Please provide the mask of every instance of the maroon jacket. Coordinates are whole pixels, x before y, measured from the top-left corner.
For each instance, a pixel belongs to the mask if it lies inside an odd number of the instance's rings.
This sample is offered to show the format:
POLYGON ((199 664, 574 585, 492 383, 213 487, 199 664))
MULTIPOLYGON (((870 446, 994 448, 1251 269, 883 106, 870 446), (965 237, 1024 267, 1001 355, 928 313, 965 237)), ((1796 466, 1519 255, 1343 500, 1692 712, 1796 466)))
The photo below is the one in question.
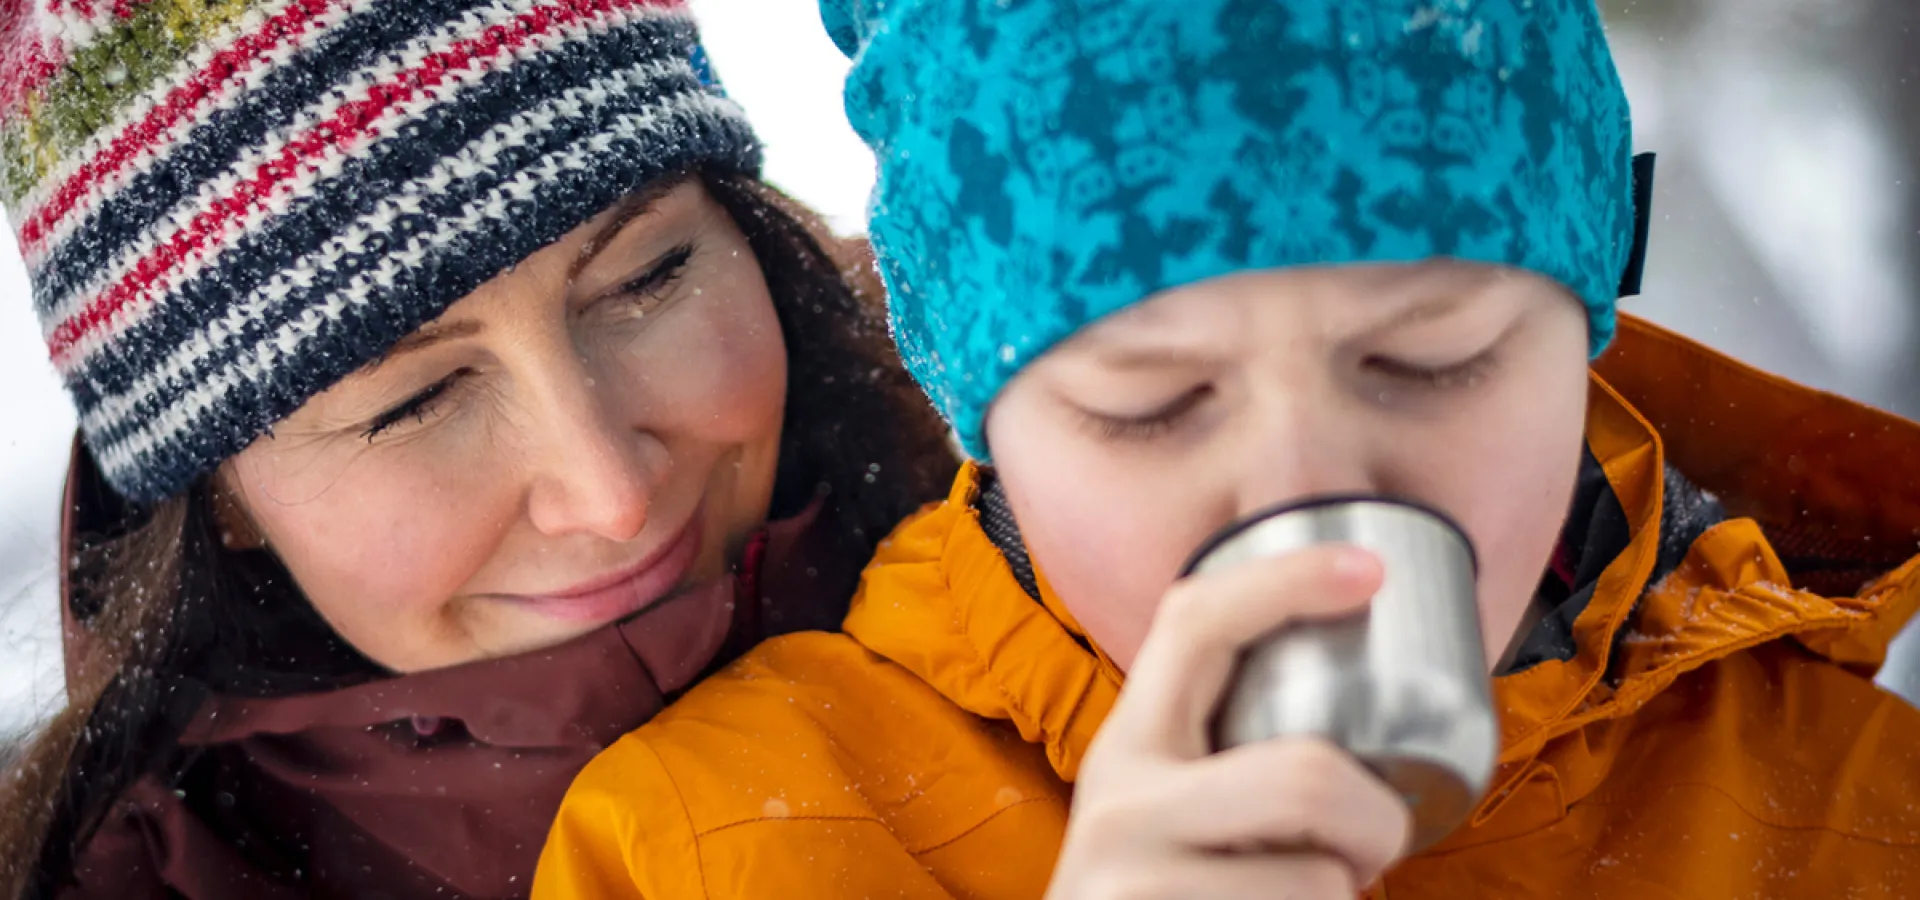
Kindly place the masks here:
MULTIPOLYGON (((175 785, 147 777, 121 798, 77 861, 78 886, 60 894, 67 898, 397 898, 524 897, 554 814, 573 776, 606 745, 650 719, 671 695, 762 637, 765 610, 778 610, 780 621, 806 621, 805 609, 843 609, 862 560, 848 559, 816 506, 803 515, 771 525, 749 547, 740 575, 559 647, 436 671, 393 677, 328 692, 266 699, 217 696, 202 706, 181 740, 196 756, 175 785)), ((69 667, 85 637, 69 624, 69 667)))

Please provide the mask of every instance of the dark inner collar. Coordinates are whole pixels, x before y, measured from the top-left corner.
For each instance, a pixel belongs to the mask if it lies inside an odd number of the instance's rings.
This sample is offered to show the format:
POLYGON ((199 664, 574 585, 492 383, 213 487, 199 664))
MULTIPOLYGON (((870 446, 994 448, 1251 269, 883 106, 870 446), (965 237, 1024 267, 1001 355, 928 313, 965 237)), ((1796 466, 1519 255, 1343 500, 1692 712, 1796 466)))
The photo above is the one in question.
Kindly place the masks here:
MULTIPOLYGON (((1550 660, 1571 660, 1577 653, 1572 624, 1591 602, 1600 575, 1632 540, 1628 519, 1597 458, 1584 446, 1573 502, 1556 551, 1555 563, 1543 576, 1536 601, 1543 613, 1511 652, 1500 674, 1519 672, 1550 660)), ((1718 500, 1698 487, 1671 465, 1666 470, 1658 560, 1648 583, 1655 583, 1676 569, 1698 536, 1728 516, 1718 500)), ((990 470, 982 470, 982 486, 975 504, 984 531, 1005 558, 1021 586, 1036 602, 1040 599, 1034 567, 1001 483, 990 470)))

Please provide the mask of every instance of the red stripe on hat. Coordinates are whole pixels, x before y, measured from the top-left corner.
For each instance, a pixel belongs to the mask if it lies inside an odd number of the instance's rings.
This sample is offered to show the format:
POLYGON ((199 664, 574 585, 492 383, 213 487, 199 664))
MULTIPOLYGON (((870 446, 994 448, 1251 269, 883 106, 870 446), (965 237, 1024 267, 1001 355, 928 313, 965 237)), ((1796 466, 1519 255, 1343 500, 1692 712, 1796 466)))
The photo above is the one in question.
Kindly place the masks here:
POLYGON ((343 0, 298 0, 218 54, 203 67, 171 91, 140 120, 119 133, 105 149, 84 164, 52 193, 47 202, 30 216, 18 232, 23 255, 37 255, 52 230, 73 210, 84 194, 102 180, 113 175, 141 153, 154 146, 168 130, 213 98, 225 84, 237 79, 276 48, 298 39, 325 10, 343 0))
POLYGON ((65 61, 63 45, 54 44, 51 48, 45 43, 36 39, 27 45, 11 76, 0 80, 0 112, 12 113, 17 110, 27 97, 53 78, 65 61))
POLYGON ((485 63, 555 29, 616 11, 643 5, 679 7, 685 0, 560 0, 556 4, 535 8, 508 23, 493 25, 477 36, 458 42, 425 58, 419 65, 369 89, 366 98, 350 102, 288 144, 278 156, 259 167, 254 176, 217 200, 135 265, 130 273, 105 291, 79 313, 57 325, 48 341, 54 363, 64 371, 76 344, 109 323, 134 304, 145 299, 156 282, 215 239, 227 225, 253 207, 268 200, 300 173, 314 169, 332 152, 366 135, 386 116, 419 93, 446 82, 452 74, 485 63))
POLYGON ((65 60, 64 45, 34 30, 36 15, 30 0, 0 0, 0 114, 14 113, 24 99, 53 77, 65 60))

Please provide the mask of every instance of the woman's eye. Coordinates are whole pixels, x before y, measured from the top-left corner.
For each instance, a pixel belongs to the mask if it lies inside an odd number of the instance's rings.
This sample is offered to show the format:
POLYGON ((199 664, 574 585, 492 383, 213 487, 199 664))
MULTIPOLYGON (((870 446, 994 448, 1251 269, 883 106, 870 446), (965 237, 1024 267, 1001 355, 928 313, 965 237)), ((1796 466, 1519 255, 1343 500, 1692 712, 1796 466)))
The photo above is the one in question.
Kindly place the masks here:
POLYGON ((450 389, 466 373, 463 369, 426 388, 369 421, 361 432, 361 437, 370 443, 377 437, 411 420, 417 423, 423 423, 450 389))
POLYGON ((617 296, 634 300, 654 299, 682 277, 694 251, 692 244, 683 244, 671 250, 646 271, 638 276, 622 284, 612 293, 617 296))
POLYGON ((1494 358, 1492 351, 1488 350, 1462 362, 1437 367, 1412 364, 1385 357, 1371 357, 1366 362, 1366 367, 1394 379, 1436 389, 1447 389, 1472 387, 1481 381, 1493 366, 1494 358))
POLYGON ((1172 402, 1147 414, 1136 416, 1119 416, 1084 410, 1084 414, 1089 423, 1102 438, 1119 441, 1146 441, 1162 436, 1171 431, 1213 394, 1212 386, 1201 386, 1182 395, 1172 402))

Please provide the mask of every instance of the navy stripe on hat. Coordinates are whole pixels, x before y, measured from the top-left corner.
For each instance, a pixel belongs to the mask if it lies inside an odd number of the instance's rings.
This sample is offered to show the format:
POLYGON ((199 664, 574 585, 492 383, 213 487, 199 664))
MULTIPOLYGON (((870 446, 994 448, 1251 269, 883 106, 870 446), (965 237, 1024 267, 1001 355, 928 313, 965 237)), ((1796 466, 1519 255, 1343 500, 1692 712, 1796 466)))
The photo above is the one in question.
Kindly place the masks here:
POLYGON ((149 232, 178 203, 198 192, 209 180, 235 163, 242 151, 264 144, 269 136, 289 127, 297 116, 335 90, 347 77, 446 26, 448 17, 472 5, 470 0, 415 0, 411 3, 371 8, 351 16, 269 72, 231 106, 217 107, 178 141, 158 147, 159 155, 113 196, 89 211, 70 237, 57 245, 31 273, 41 311, 68 300, 73 290, 107 266, 123 250, 149 232))
MULTIPOLYGON (((296 40, 261 39, 258 51, 233 50, 277 20, 270 1, 239 16, 175 23, 200 43, 167 70, 215 80, 189 92, 161 79, 132 93, 113 80, 141 67, 67 66, 52 75, 59 92, 119 98, 167 113, 121 112, 98 133, 79 139, 27 122, 39 107, 29 102, 5 110, 8 171, 11 221, 34 223, 34 298, 56 365, 80 408, 83 437, 106 477, 126 498, 145 503, 176 493, 269 430, 273 424, 475 289, 656 178, 697 168, 757 173, 760 149, 739 108, 720 91, 683 0, 422 0, 353 12, 311 3, 296 40)), ((131 27, 109 16, 97 28, 131 27)), ((101 47, 138 45, 107 36, 101 47)))
MULTIPOLYGON (((294 354, 275 363, 277 378, 241 382, 239 390, 218 407, 218 418, 182 431, 179 436, 143 452, 122 469, 142 475, 126 492, 135 496, 164 492, 162 486, 183 483, 244 448, 252 439, 233 436, 261 432, 318 393, 432 318, 431 309, 404 300, 427 293, 465 295, 510 265, 554 241, 634 189, 662 175, 732 154, 732 167, 749 169, 758 159, 737 149, 749 135, 744 123, 693 113, 673 117, 672 123, 612 141, 610 152, 587 154, 593 162, 586 168, 562 168, 540 182, 530 199, 512 204, 508 216, 490 221, 487 230, 463 230, 458 240, 405 272, 406 278, 351 308, 351 313, 329 323, 294 354)), ((420 215, 395 233, 414 235, 432 229, 435 217, 420 215)))
MULTIPOLYGON (((606 71, 623 71, 639 64, 676 62, 660 52, 655 26, 644 22, 617 29, 509 69, 491 72, 477 84, 397 129, 391 137, 343 161, 339 174, 302 194, 291 209, 240 236, 215 263, 174 290, 181 301, 177 314, 146 319, 127 329, 123 339, 132 347, 176 348, 233 314, 233 302, 248 297, 279 275, 291 248, 318 248, 334 230, 371 212, 399 186, 418 178, 505 119, 552 101, 554 95, 545 85, 570 84, 578 67, 597 66, 606 71)), ((89 376, 86 393, 76 391, 76 401, 84 412, 101 397, 125 393, 159 361, 108 360, 89 376)), ((640 106, 698 89, 681 64, 679 77, 666 76, 649 84, 625 102, 640 106)), ((247 316, 228 343, 241 346, 281 325, 285 316, 247 316)), ((204 376, 207 365, 224 365, 226 354, 216 350, 197 368, 180 376, 190 382, 204 376)), ((452 197, 433 198, 438 209, 454 209, 452 197)), ((497 162, 510 170, 516 157, 510 156, 497 162)), ((301 300, 282 304, 298 313, 301 300)), ((162 407, 169 401, 156 395, 151 402, 162 407)))

